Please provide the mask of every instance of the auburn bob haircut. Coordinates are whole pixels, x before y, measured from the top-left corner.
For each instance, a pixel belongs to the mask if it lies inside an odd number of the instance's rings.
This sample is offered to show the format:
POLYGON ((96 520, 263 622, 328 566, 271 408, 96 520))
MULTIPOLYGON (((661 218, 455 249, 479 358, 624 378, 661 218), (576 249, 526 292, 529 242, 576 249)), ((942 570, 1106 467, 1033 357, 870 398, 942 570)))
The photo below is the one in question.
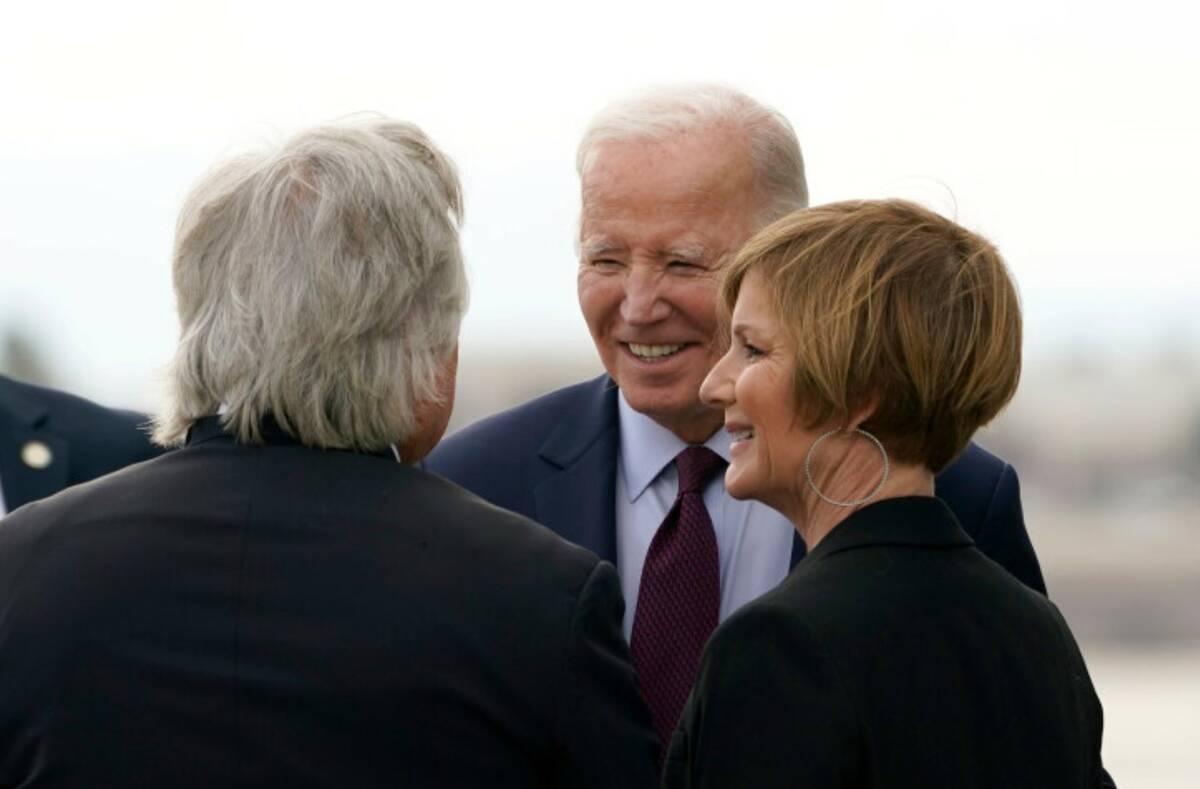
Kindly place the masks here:
POLYGON ((725 272, 721 297, 726 317, 732 310, 745 276, 753 269, 765 277, 780 324, 795 352, 794 393, 797 413, 810 427, 845 420, 867 408, 870 414, 860 426, 878 437, 896 461, 922 464, 937 473, 965 448, 975 431, 994 417, 1014 395, 1020 375, 1022 338, 1019 298, 1003 260, 992 243, 933 212, 904 200, 840 202, 793 212, 760 231, 743 248, 725 272))

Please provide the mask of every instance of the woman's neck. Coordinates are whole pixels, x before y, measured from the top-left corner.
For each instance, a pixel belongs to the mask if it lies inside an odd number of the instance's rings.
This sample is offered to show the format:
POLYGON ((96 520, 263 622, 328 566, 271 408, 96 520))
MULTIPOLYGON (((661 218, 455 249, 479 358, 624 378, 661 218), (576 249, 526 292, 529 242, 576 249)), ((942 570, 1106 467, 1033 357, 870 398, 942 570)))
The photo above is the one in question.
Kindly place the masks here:
POLYGON ((934 474, 923 466, 908 464, 891 464, 886 482, 878 493, 862 504, 851 506, 840 506, 828 503, 815 494, 811 487, 805 484, 795 505, 786 513, 810 551, 838 525, 857 510, 883 499, 911 496, 934 496, 934 474))

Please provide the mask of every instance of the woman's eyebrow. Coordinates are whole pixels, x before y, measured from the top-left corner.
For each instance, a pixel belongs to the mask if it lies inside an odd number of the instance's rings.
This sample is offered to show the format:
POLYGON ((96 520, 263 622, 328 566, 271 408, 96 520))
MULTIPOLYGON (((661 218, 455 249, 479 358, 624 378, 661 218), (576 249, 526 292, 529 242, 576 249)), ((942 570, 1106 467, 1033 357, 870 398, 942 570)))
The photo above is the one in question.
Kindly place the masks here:
POLYGON ((754 332, 755 330, 752 324, 742 321, 732 323, 731 329, 731 333, 740 339, 745 339, 748 332, 754 332))

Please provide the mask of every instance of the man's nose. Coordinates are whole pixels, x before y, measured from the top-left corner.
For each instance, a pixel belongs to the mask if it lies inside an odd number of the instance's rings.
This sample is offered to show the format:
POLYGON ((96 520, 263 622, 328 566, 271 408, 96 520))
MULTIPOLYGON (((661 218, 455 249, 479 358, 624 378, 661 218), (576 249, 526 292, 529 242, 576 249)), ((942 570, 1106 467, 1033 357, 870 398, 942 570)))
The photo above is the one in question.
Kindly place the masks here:
POLYGON ((621 306, 621 316, 626 323, 634 326, 651 324, 666 319, 670 313, 670 306, 664 298, 661 292, 662 283, 657 273, 641 267, 634 267, 627 275, 624 285, 624 296, 621 306))

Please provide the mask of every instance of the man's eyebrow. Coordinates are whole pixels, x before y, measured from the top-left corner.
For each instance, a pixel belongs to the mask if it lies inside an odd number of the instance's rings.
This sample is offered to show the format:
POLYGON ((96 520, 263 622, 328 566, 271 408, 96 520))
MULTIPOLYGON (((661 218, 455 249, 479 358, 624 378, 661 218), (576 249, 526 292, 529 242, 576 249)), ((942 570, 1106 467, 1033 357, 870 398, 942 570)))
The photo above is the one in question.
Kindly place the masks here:
POLYGON ((624 248, 610 239, 602 237, 595 237, 584 240, 581 246, 582 254, 587 257, 593 257, 617 251, 621 251, 624 248))
POLYGON ((681 244, 667 248, 662 251, 661 256, 669 258, 681 258, 687 260, 702 260, 707 258, 708 250, 703 245, 697 244, 681 244))

